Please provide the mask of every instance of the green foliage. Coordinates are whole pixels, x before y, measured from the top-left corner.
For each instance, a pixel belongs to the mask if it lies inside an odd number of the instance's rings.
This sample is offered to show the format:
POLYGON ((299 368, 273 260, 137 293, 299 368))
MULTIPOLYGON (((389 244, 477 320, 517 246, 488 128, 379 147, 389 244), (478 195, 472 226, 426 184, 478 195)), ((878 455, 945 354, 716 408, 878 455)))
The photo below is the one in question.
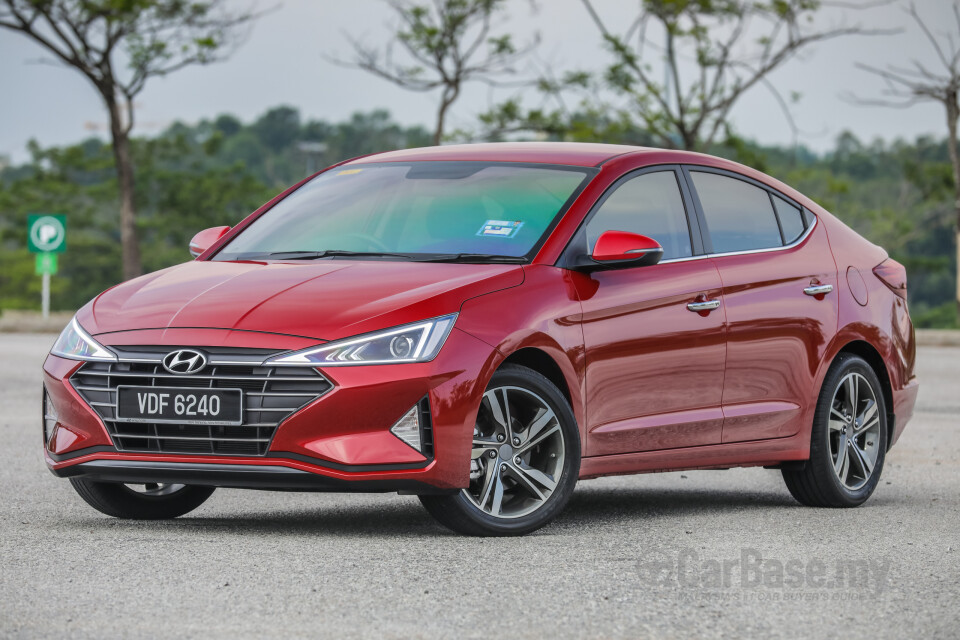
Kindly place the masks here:
MULTIPOLYGON (((177 122, 157 138, 134 140, 133 153, 137 168, 138 227, 145 269, 149 272, 188 260, 187 243, 197 231, 211 226, 234 225, 281 189, 305 177, 306 159, 296 146, 300 140, 326 143, 326 151, 315 161, 317 168, 351 157, 377 151, 429 144, 430 134, 420 127, 404 128, 391 121, 386 111, 357 114, 344 123, 311 121, 301 125, 298 111, 287 107, 270 110, 248 127, 228 114, 190 126, 177 122)), ((53 309, 73 310, 122 279, 116 174, 111 146, 95 138, 69 147, 43 149, 31 142, 31 162, 0 172, 0 308, 39 309, 40 278, 34 275, 34 256, 26 251, 26 217, 31 212, 51 212, 68 214, 69 250, 60 256, 59 273, 51 279, 53 309)))
MULTIPOLYGON (((406 128, 394 123, 385 111, 356 114, 344 122, 304 121, 294 109, 279 106, 247 126, 228 114, 192 125, 177 123, 156 138, 135 140, 133 149, 138 170, 138 223, 146 270, 155 270, 187 260, 186 244, 196 231, 212 226, 233 225, 282 188, 304 177, 310 159, 319 168, 361 154, 430 144, 430 133, 420 127, 406 128), (326 150, 309 159, 298 148, 303 141, 324 143, 326 150)), ((765 171, 805 193, 871 241, 881 245, 908 268, 911 311, 918 327, 957 326, 953 297, 955 273, 952 191, 947 150, 944 141, 923 137, 914 142, 864 143, 851 134, 840 135, 832 152, 819 156, 806 149, 761 146, 729 133, 714 152, 765 171)), ((30 163, 0 172, 0 308, 38 308, 40 278, 34 275, 34 257, 26 251, 26 215, 35 211, 69 214, 69 250, 60 257, 60 272, 52 278, 53 306, 57 309, 75 309, 104 289, 122 280, 113 157, 109 146, 94 138, 69 147, 44 149, 32 143, 30 163)), ((576 128, 558 127, 547 138, 650 145, 654 138, 630 121, 585 109, 575 113, 576 128)), ((540 130, 551 130, 550 112, 538 114, 540 130)))

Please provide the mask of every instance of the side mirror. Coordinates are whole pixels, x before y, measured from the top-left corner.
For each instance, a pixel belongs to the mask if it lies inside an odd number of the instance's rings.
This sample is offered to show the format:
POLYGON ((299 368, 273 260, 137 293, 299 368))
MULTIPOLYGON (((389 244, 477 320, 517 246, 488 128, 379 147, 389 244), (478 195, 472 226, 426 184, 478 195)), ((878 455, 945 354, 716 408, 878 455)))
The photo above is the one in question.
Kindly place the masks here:
POLYGON ((663 255, 663 247, 653 239, 643 235, 628 232, 611 230, 601 234, 596 243, 592 253, 582 266, 588 266, 592 263, 593 268, 606 268, 611 269, 653 265, 659 262, 663 255))
POLYGON ((221 226, 206 229, 199 232, 193 237, 189 244, 188 248, 191 255, 195 258, 202 254, 227 233, 231 228, 227 226, 221 226))

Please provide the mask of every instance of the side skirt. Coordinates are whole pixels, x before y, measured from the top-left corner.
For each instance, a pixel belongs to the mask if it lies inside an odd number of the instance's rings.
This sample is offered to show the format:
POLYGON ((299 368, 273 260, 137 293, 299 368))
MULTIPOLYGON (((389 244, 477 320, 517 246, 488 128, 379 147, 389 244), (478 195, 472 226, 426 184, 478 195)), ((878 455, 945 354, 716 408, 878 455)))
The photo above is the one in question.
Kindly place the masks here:
POLYGON ((768 440, 709 445, 603 456, 586 457, 581 461, 580 480, 604 476, 698 469, 721 469, 734 467, 773 466, 788 461, 807 460, 809 456, 809 434, 797 434, 790 437, 768 440))

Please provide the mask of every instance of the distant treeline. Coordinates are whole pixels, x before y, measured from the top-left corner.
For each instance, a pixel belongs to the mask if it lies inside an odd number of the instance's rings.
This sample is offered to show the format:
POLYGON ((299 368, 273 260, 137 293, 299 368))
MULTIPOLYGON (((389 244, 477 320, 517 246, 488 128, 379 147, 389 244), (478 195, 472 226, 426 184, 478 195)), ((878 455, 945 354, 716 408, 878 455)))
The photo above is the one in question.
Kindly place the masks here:
MULTIPOLYGON (((404 127, 392 121, 385 110, 357 114, 345 122, 303 121, 296 109, 278 106, 248 125, 228 114, 193 125, 176 123, 157 137, 134 139, 139 219, 144 266, 148 272, 188 260, 187 243, 196 231, 210 226, 233 225, 279 191, 314 170, 344 159, 377 151, 430 145, 431 133, 422 127, 404 127)), ((926 138, 910 141, 864 143, 848 133, 840 135, 833 150, 820 156, 804 148, 767 147, 732 138, 712 152, 761 169, 806 193, 872 241, 882 245, 908 268, 911 310, 918 327, 958 326, 953 296, 955 267, 951 172, 945 141, 926 138)), ((110 145, 100 139, 90 139, 74 146, 45 148, 30 144, 31 161, 0 171, 0 309, 38 309, 40 278, 34 275, 34 262, 26 247, 26 217, 30 212, 66 213, 69 221, 68 251, 60 257, 60 271, 52 280, 52 304, 55 309, 74 309, 121 279, 117 188, 110 145)), ((625 131, 607 142, 643 142, 643 132, 625 131)))

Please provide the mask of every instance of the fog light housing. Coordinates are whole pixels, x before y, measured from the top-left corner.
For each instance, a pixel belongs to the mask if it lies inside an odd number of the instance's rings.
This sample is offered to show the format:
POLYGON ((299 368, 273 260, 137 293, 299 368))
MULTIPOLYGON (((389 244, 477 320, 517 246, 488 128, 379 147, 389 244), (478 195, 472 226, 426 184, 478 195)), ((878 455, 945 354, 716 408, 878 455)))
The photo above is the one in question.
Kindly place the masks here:
POLYGON ((421 433, 419 417, 419 407, 415 405, 390 429, 391 433, 411 447, 421 453, 421 433))
POLYGON ((59 417, 55 406, 50 399, 49 395, 44 388, 43 395, 43 437, 45 446, 49 445, 54 433, 59 417))
POLYGON ((401 417, 399 421, 390 428, 390 432, 409 446, 413 448, 429 459, 433 457, 433 450, 432 423, 428 398, 425 397, 401 417))

